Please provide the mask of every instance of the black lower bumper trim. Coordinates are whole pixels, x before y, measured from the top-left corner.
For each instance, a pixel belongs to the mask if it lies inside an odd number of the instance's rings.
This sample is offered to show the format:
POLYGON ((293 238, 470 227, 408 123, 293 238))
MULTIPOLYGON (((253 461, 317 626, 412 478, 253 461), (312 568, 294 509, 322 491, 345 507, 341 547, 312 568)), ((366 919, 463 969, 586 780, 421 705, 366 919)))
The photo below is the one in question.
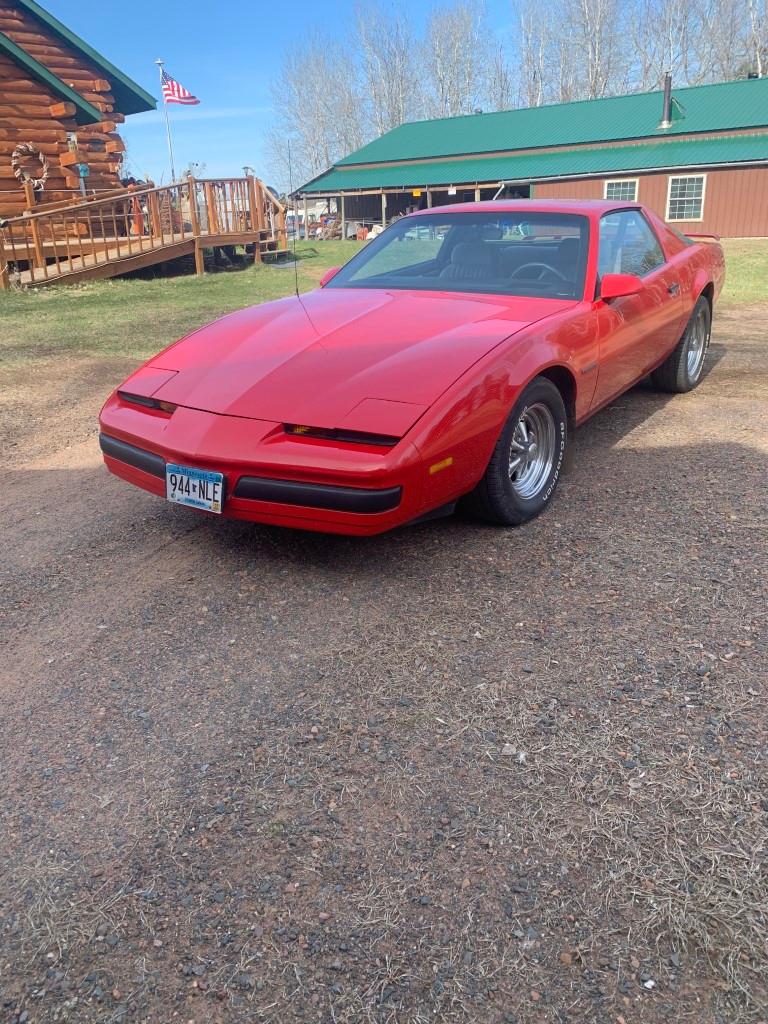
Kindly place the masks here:
POLYGON ((100 432, 99 443, 102 451, 105 455, 150 474, 165 479, 166 465, 163 457, 139 448, 100 432))
MULTIPOLYGON (((388 511, 397 507, 401 501, 402 488, 398 487, 374 490, 245 476, 240 478, 235 488, 233 497, 314 508, 363 514, 374 514, 388 511)), ((155 476, 164 479, 166 472, 166 463, 163 457, 102 433, 98 437, 102 452, 111 458, 155 476)))
POLYGON ((233 497, 338 511, 365 514, 381 513, 396 508, 401 500, 402 488, 398 487, 375 490, 252 477, 241 477, 235 487, 233 497))

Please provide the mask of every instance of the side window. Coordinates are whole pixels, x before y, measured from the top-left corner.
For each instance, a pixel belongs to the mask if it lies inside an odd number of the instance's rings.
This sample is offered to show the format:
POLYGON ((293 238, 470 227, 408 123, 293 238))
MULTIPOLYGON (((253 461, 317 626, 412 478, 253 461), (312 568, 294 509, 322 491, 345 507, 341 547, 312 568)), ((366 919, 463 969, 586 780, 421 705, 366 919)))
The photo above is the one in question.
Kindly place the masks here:
POLYGON ((646 220, 639 211, 629 210, 608 214, 602 218, 600 224, 598 266, 600 276, 609 273, 627 273, 642 277, 654 270, 665 262, 659 243, 646 220))

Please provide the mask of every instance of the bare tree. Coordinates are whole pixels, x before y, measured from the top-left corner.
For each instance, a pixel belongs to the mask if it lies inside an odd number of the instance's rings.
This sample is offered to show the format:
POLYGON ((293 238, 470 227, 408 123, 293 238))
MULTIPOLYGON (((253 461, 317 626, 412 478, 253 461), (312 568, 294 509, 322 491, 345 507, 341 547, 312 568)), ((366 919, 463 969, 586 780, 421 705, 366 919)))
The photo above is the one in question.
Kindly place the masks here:
POLYGON ((325 84, 324 124, 328 126, 328 135, 332 141, 331 146, 338 156, 347 154, 361 147, 375 134, 365 116, 365 105, 358 70, 353 66, 348 66, 344 60, 340 58, 338 52, 326 52, 323 61, 323 80, 325 84))
POLYGON ((621 32, 619 25, 619 13, 617 0, 563 0, 563 28, 570 38, 570 50, 579 62, 581 73, 576 76, 580 96, 584 98, 599 98, 614 91, 620 66, 621 32))
POLYGON ((357 10, 358 37, 361 45, 364 86, 372 120, 378 134, 382 134, 406 121, 418 119, 423 113, 422 89, 417 68, 418 47, 413 35, 413 30, 404 13, 397 9, 387 13, 381 7, 361 6, 357 10))
POLYGON ((765 0, 747 0, 748 28, 747 48, 748 70, 763 78, 768 71, 768 5, 765 0))
POLYGON ((583 98, 596 98, 616 92, 625 79, 626 62, 620 59, 622 48, 622 33, 618 23, 618 0, 553 0, 545 6, 536 0, 519 0, 516 9, 520 26, 516 41, 519 92, 521 104, 535 106, 547 102, 567 102, 583 98))
POLYGON ((324 171, 342 156, 360 147, 370 137, 366 130, 361 91, 357 74, 338 58, 336 43, 318 34, 304 41, 300 48, 286 54, 281 72, 273 86, 272 92, 276 109, 280 111, 280 123, 275 126, 268 141, 272 164, 284 183, 288 182, 288 139, 291 139, 291 159, 294 184, 298 184, 324 171))
POLYGON ((581 97, 578 62, 574 59, 573 46, 568 36, 560 35, 557 40, 552 46, 549 59, 550 70, 548 76, 552 98, 559 103, 568 103, 581 97))
POLYGON ((503 46, 499 44, 491 51, 488 65, 486 85, 486 97, 488 105, 492 110, 500 111, 510 109, 514 104, 514 83, 512 74, 504 52, 503 46))
POLYGON ((661 85, 665 71, 670 71, 675 82, 687 82, 696 78, 699 72, 696 59, 692 54, 690 43, 692 33, 697 32, 698 22, 693 5, 687 0, 636 0, 630 24, 630 33, 636 68, 629 85, 642 90, 656 89, 661 85))
POLYGON ((689 37, 689 60, 692 71, 687 78, 692 84, 733 79, 744 72, 748 18, 746 8, 746 0, 690 0, 696 25, 689 37))
POLYGON ((449 117, 473 112, 481 102, 484 92, 488 34, 486 26, 484 6, 477 0, 460 0, 452 6, 439 8, 432 13, 428 23, 425 43, 426 105, 428 115, 432 117, 449 117))
POLYGON ((519 36, 517 60, 519 82, 518 83, 519 99, 522 106, 529 107, 542 105, 545 98, 545 88, 548 81, 548 60, 547 56, 550 43, 549 16, 543 5, 532 0, 524 0, 517 8, 519 23, 519 36))

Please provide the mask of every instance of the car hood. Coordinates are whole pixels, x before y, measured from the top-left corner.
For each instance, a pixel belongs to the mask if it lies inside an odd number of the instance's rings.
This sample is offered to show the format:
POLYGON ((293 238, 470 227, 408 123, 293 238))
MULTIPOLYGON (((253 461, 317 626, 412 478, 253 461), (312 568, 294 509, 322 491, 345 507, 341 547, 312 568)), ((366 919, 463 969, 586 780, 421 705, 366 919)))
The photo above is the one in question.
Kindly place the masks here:
POLYGON ((159 355, 123 386, 169 402, 214 413, 278 422, 403 435, 427 408, 462 374, 498 344, 533 323, 574 304, 558 300, 374 290, 326 289, 241 310, 191 334, 159 355))

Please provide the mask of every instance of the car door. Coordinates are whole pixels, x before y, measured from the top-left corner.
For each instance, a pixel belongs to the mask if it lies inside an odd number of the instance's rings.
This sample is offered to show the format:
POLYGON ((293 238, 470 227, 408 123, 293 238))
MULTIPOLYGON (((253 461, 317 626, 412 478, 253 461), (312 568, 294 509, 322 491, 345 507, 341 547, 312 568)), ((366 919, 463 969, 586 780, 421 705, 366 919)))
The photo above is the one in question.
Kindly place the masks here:
POLYGON ((608 273, 634 274, 643 280, 643 289, 638 293, 598 304, 599 372, 593 405, 601 405, 625 390, 648 373, 670 352, 677 342, 682 314, 682 302, 677 268, 666 260, 658 239, 642 212, 636 208, 611 212, 601 217, 598 241, 598 278, 608 273))

